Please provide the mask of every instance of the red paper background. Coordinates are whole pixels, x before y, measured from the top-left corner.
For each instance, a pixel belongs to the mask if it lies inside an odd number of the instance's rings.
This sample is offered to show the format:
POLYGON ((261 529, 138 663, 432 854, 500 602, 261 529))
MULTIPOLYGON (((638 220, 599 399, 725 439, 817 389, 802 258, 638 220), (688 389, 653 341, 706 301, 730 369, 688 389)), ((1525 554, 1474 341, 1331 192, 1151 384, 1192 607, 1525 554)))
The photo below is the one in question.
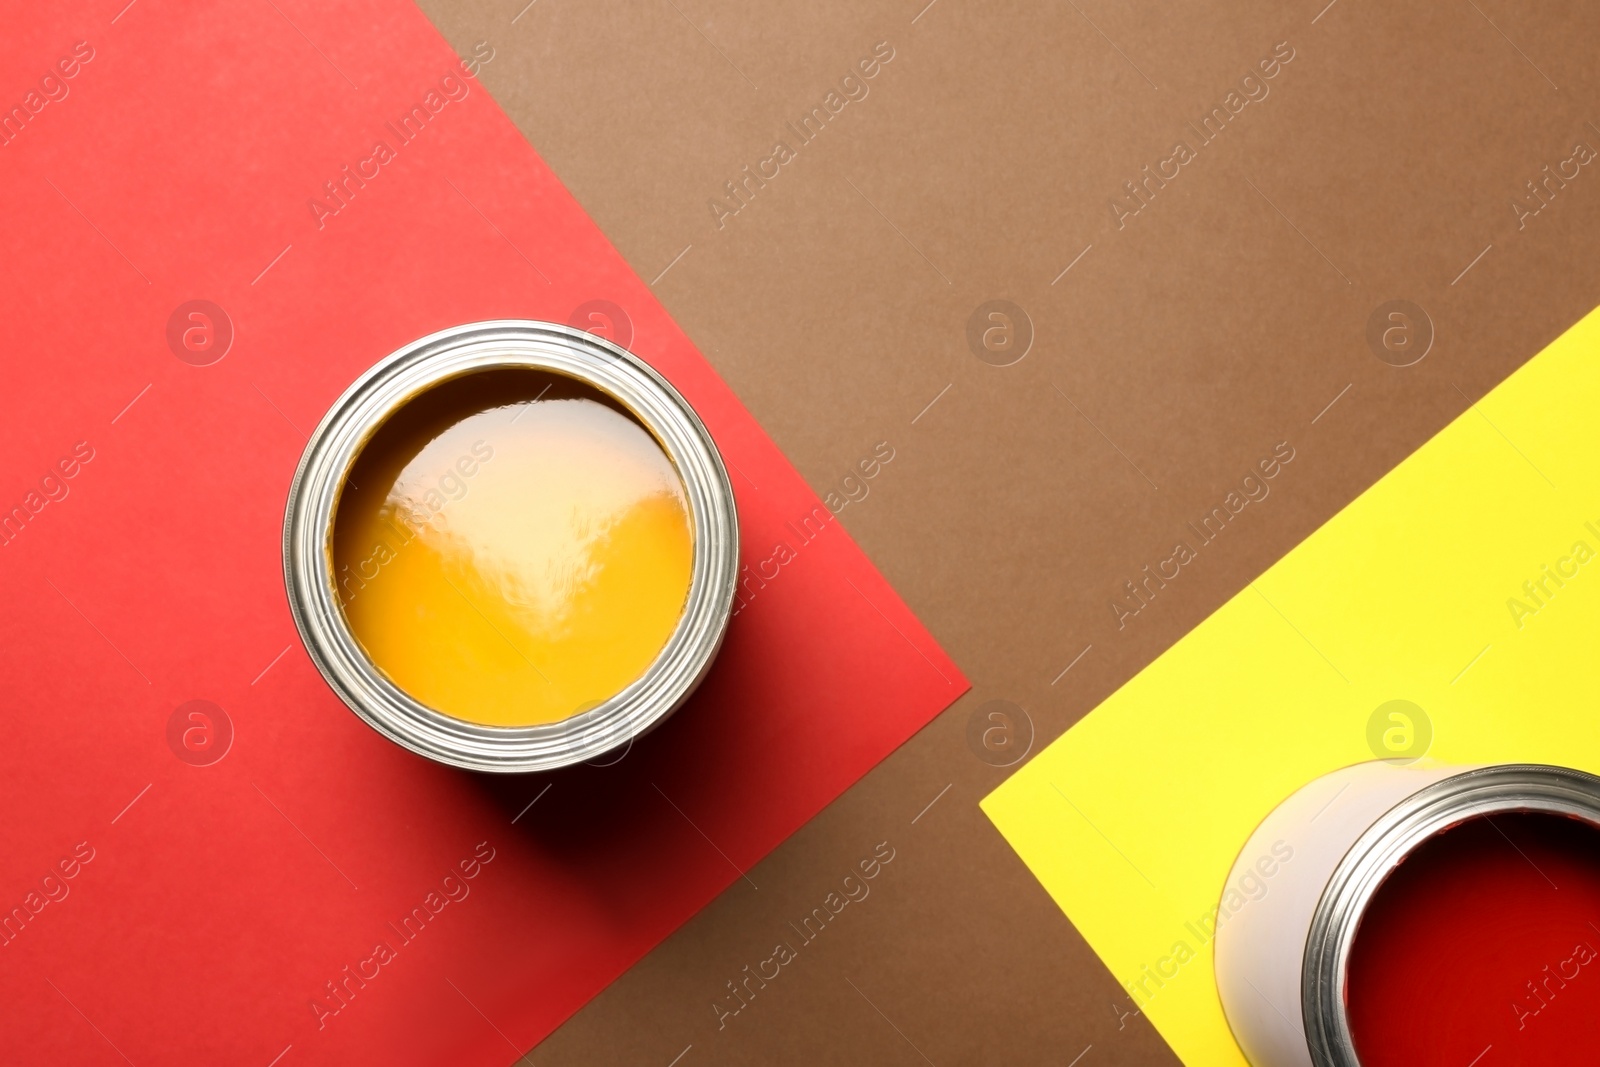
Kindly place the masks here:
POLYGON ((0 151, 0 509, 23 504, 55 462, 86 440, 95 457, 0 550, 0 680, 6 741, 0 748, 0 910, 18 908, 79 841, 96 856, 0 950, 1 1060, 20 1063, 281 1062, 507 1063, 533 1044, 960 694, 967 682, 836 523, 803 548, 792 530, 817 498, 475 81, 320 229, 306 202, 390 133, 386 127, 454 67, 455 57, 409 3, 199 5, 121 0, 9 15, 0 50, 0 109, 16 105, 78 40, 96 54, 0 151), (495 780, 432 765, 381 740, 333 698, 300 647, 286 608, 279 557, 283 501, 308 430, 358 373, 406 341, 452 324, 497 317, 566 318, 591 298, 627 309, 637 352, 665 373, 701 412, 734 470, 747 564, 766 559, 781 539, 799 552, 735 619, 714 673, 692 703, 615 765, 538 778, 495 780), (484 840, 496 858, 321 1029, 310 1001, 359 960, 484 840), (178 304, 199 297, 223 306, 237 335, 221 362, 195 368, 168 351, 166 321, 178 304), (186 765, 167 746, 167 718, 191 698, 220 704, 237 731, 230 752, 209 768, 186 765))

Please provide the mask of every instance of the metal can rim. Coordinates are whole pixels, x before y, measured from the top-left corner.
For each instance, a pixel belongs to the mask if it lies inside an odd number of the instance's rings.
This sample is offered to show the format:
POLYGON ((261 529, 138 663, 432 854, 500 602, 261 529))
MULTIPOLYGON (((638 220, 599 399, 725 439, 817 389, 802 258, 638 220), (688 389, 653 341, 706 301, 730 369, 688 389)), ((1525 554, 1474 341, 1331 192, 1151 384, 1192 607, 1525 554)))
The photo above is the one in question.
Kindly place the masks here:
POLYGON ((405 345, 367 370, 334 402, 309 439, 288 493, 283 532, 284 577, 291 613, 303 644, 328 684, 350 709, 386 738, 436 762, 473 770, 506 773, 547 771, 593 759, 632 741, 660 723, 683 703, 709 671, 729 624, 738 574, 738 522, 731 481, 715 443, 692 406, 663 376, 624 348, 572 327, 543 321, 507 319, 472 323, 445 329, 405 345), (580 379, 617 399, 646 426, 671 459, 684 483, 695 534, 690 589, 678 626, 662 651, 638 679, 597 706, 554 723, 514 727, 492 726, 454 718, 421 704, 378 671, 350 633, 335 593, 329 537, 340 485, 366 441, 388 415, 428 388, 467 374, 502 368, 539 369, 580 379))
POLYGON ((1347 1008, 1346 983, 1349 958, 1361 918, 1385 877, 1421 844, 1438 833, 1472 818, 1512 812, 1538 812, 1570 816, 1600 827, 1600 777, 1576 769, 1542 764, 1502 764, 1474 768, 1438 781, 1411 793, 1380 816, 1353 844, 1335 867, 1313 912, 1302 961, 1301 1004, 1306 1041, 1314 1067, 1361 1067, 1347 1008))

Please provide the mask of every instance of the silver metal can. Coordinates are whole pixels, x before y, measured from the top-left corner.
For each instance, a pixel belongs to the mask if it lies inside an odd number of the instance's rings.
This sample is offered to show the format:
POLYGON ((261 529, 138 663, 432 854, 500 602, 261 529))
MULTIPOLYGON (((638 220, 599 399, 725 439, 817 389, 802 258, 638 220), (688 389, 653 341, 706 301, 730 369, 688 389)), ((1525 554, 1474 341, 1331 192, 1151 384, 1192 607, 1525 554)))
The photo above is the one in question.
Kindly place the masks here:
POLYGON ((1230 872, 1229 888, 1253 877, 1268 888, 1217 925, 1214 967, 1224 1011, 1237 1042, 1253 1067, 1361 1067, 1347 1005, 1347 971, 1360 922, 1386 877, 1423 843, 1452 827, 1478 817, 1530 812, 1567 816, 1600 828, 1600 778, 1578 770, 1547 765, 1509 764, 1468 767, 1374 761, 1350 766, 1316 779, 1284 800, 1255 830, 1230 872))
POLYGON ((333 405, 310 438, 289 492, 282 538, 285 580, 291 612, 305 648, 330 686, 353 711, 385 737, 434 761, 474 770, 506 773, 544 771, 586 761, 631 743, 678 709, 707 673, 728 627, 738 574, 738 522, 731 483, 725 465, 706 428, 686 400, 657 372, 621 347, 571 327, 538 321, 498 320, 453 327, 406 345, 364 373, 333 405), (461 720, 423 705, 383 676, 354 638, 337 598, 331 542, 340 489, 364 445, 391 414, 434 386, 474 373, 521 368, 563 375, 598 389, 625 407, 654 437, 681 476, 690 514, 693 548, 689 593, 677 625, 662 651, 634 682, 596 706, 557 722, 528 726, 492 726, 461 720))

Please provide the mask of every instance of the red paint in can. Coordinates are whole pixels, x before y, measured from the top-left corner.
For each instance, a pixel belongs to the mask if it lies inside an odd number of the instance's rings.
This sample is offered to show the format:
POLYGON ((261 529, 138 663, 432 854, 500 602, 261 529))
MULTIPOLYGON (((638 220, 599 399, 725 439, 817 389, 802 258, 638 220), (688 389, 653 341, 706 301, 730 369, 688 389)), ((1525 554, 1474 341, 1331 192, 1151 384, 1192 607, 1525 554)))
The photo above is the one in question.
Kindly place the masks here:
POLYGON ((1348 962, 1347 1006, 1363 1067, 1503 1067, 1600 1061, 1600 829, 1577 819, 1555 814, 1516 812, 1470 819, 1423 842, 1384 881, 1362 915, 1348 962))

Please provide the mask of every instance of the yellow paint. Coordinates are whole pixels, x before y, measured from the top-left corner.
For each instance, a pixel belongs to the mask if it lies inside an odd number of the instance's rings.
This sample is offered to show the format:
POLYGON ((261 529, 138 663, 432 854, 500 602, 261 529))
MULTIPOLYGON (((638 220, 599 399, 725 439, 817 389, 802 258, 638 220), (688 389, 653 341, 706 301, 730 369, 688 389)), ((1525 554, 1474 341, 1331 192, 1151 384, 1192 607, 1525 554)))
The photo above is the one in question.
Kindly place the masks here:
POLYGON ((694 541, 684 486, 669 458, 644 426, 608 397, 572 379, 529 371, 493 371, 449 382, 412 399, 382 426, 360 453, 339 500, 331 546, 339 598, 353 634, 379 670, 420 702, 450 716, 485 724, 515 726, 558 721, 610 697, 637 679, 660 652, 678 625, 690 585, 694 541))
POLYGON ((1220 1006, 1202 919, 1217 905, 1231 863, 1259 820, 1301 784, 1339 767, 1374 758, 1367 744, 1368 718, 1392 698, 1415 701, 1432 720, 1432 758, 1451 763, 1526 761, 1565 764, 1600 774, 1600 557, 1600 355, 1600 312, 1594 312, 1491 392, 1207 619, 984 800, 984 810, 1126 989, 1120 1008, 1141 1009, 1187 1065, 1243 1067, 1220 1006))

